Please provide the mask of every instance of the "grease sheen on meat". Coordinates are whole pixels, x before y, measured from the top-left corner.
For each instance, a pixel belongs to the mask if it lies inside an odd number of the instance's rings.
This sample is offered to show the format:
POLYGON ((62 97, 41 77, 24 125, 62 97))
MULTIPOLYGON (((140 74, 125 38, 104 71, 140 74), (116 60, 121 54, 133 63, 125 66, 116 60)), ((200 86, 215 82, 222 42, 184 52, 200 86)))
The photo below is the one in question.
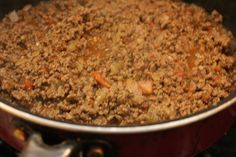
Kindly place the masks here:
POLYGON ((198 6, 179 1, 167 0, 101 0, 97 1, 93 0, 51 0, 41 3, 35 7, 28 5, 21 10, 12 12, 5 16, 0 25, 0 89, 1 97, 35 114, 58 120, 69 121, 80 124, 107 125, 128 125, 161 122, 187 116, 209 108, 215 105, 222 99, 228 96, 235 86, 235 77, 234 59, 230 54, 232 50, 233 34, 222 25, 223 18, 217 11, 207 12, 198 6))

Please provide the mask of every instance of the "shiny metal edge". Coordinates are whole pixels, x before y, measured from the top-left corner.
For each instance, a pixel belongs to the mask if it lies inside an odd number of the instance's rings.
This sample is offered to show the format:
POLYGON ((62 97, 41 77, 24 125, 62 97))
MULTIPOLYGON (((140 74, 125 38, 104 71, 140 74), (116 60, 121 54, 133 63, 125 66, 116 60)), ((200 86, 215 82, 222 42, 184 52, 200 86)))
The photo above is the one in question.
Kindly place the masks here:
POLYGON ((98 134, 133 134, 144 133, 162 131, 171 129, 183 126, 200 121, 216 114, 228 108, 233 105, 236 101, 236 97, 233 97, 232 99, 217 107, 207 111, 186 118, 180 119, 158 124, 152 124, 143 126, 139 126, 117 127, 109 127, 89 126, 74 124, 52 120, 28 113, 17 109, 4 103, 0 102, 0 109, 10 114, 27 121, 30 122, 40 125, 53 128, 56 129, 61 129, 66 131, 77 132, 95 133, 98 134))

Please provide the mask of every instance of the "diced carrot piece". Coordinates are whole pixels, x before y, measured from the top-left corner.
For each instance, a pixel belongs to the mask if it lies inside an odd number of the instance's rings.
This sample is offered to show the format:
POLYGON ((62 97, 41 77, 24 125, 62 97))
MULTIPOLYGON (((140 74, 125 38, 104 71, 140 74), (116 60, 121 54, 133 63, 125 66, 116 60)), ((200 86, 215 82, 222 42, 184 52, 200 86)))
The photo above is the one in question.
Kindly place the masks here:
POLYGON ((204 95, 203 95, 202 99, 204 103, 208 103, 210 99, 210 97, 211 97, 209 93, 204 95))
POLYGON ((175 75, 182 78, 186 76, 186 73, 184 71, 180 70, 176 70, 174 73, 175 75))
POLYGON ((101 85, 107 88, 110 88, 111 86, 111 84, 106 80, 105 80, 99 72, 96 71, 92 73, 93 78, 101 85))
POLYGON ((155 27, 155 23, 154 22, 150 22, 149 24, 149 28, 153 29, 155 27))
POLYGON ((220 72, 222 68, 221 67, 220 65, 219 65, 215 67, 214 70, 216 72, 220 72))
POLYGON ((25 80, 24 83, 24 88, 27 90, 32 90, 34 87, 33 82, 30 80, 25 80))
POLYGON ((153 93, 153 85, 152 81, 146 80, 148 81, 139 81, 138 84, 141 89, 143 94, 145 95, 149 95, 153 93))
POLYGON ((193 82, 191 82, 189 86, 188 92, 189 90, 190 93, 194 93, 197 89, 197 87, 195 83, 193 82))

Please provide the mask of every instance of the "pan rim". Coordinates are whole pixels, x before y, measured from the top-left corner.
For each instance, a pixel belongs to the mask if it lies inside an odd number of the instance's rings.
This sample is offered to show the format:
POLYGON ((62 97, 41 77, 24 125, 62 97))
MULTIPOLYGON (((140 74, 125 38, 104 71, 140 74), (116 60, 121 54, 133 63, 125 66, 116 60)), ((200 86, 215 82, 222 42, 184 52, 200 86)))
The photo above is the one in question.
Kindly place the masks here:
POLYGON ((133 134, 153 132, 162 131, 171 129, 183 126, 197 122, 198 122, 216 114, 230 107, 236 103, 236 92, 232 94, 227 98, 221 101, 220 104, 209 109, 190 116, 177 119, 160 123, 132 126, 101 126, 85 125, 75 124, 67 122, 64 122, 46 118, 45 117, 41 117, 14 107, 10 104, 8 102, 0 101, 0 109, 12 115, 22 119, 28 122, 29 122, 43 126, 72 132, 84 132, 88 133, 107 134, 133 134))

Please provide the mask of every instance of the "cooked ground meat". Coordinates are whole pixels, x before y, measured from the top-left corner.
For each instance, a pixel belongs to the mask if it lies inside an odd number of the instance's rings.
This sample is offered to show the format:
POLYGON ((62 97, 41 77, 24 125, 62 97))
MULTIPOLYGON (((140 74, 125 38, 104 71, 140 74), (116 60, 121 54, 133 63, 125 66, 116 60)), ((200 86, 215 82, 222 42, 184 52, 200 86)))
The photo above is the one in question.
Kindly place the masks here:
POLYGON ((98 0, 52 0, 47 2, 43 2, 35 7, 28 5, 19 11, 14 11, 5 16, 0 25, 0 89, 1 97, 35 114, 54 119, 82 124, 111 125, 120 125, 145 124, 175 119, 190 115, 209 108, 215 105, 222 99, 226 97, 234 90, 235 78, 234 58, 230 55, 232 50, 233 34, 222 25, 222 17, 216 10, 210 14, 198 6, 179 1, 167 0, 98 0))

